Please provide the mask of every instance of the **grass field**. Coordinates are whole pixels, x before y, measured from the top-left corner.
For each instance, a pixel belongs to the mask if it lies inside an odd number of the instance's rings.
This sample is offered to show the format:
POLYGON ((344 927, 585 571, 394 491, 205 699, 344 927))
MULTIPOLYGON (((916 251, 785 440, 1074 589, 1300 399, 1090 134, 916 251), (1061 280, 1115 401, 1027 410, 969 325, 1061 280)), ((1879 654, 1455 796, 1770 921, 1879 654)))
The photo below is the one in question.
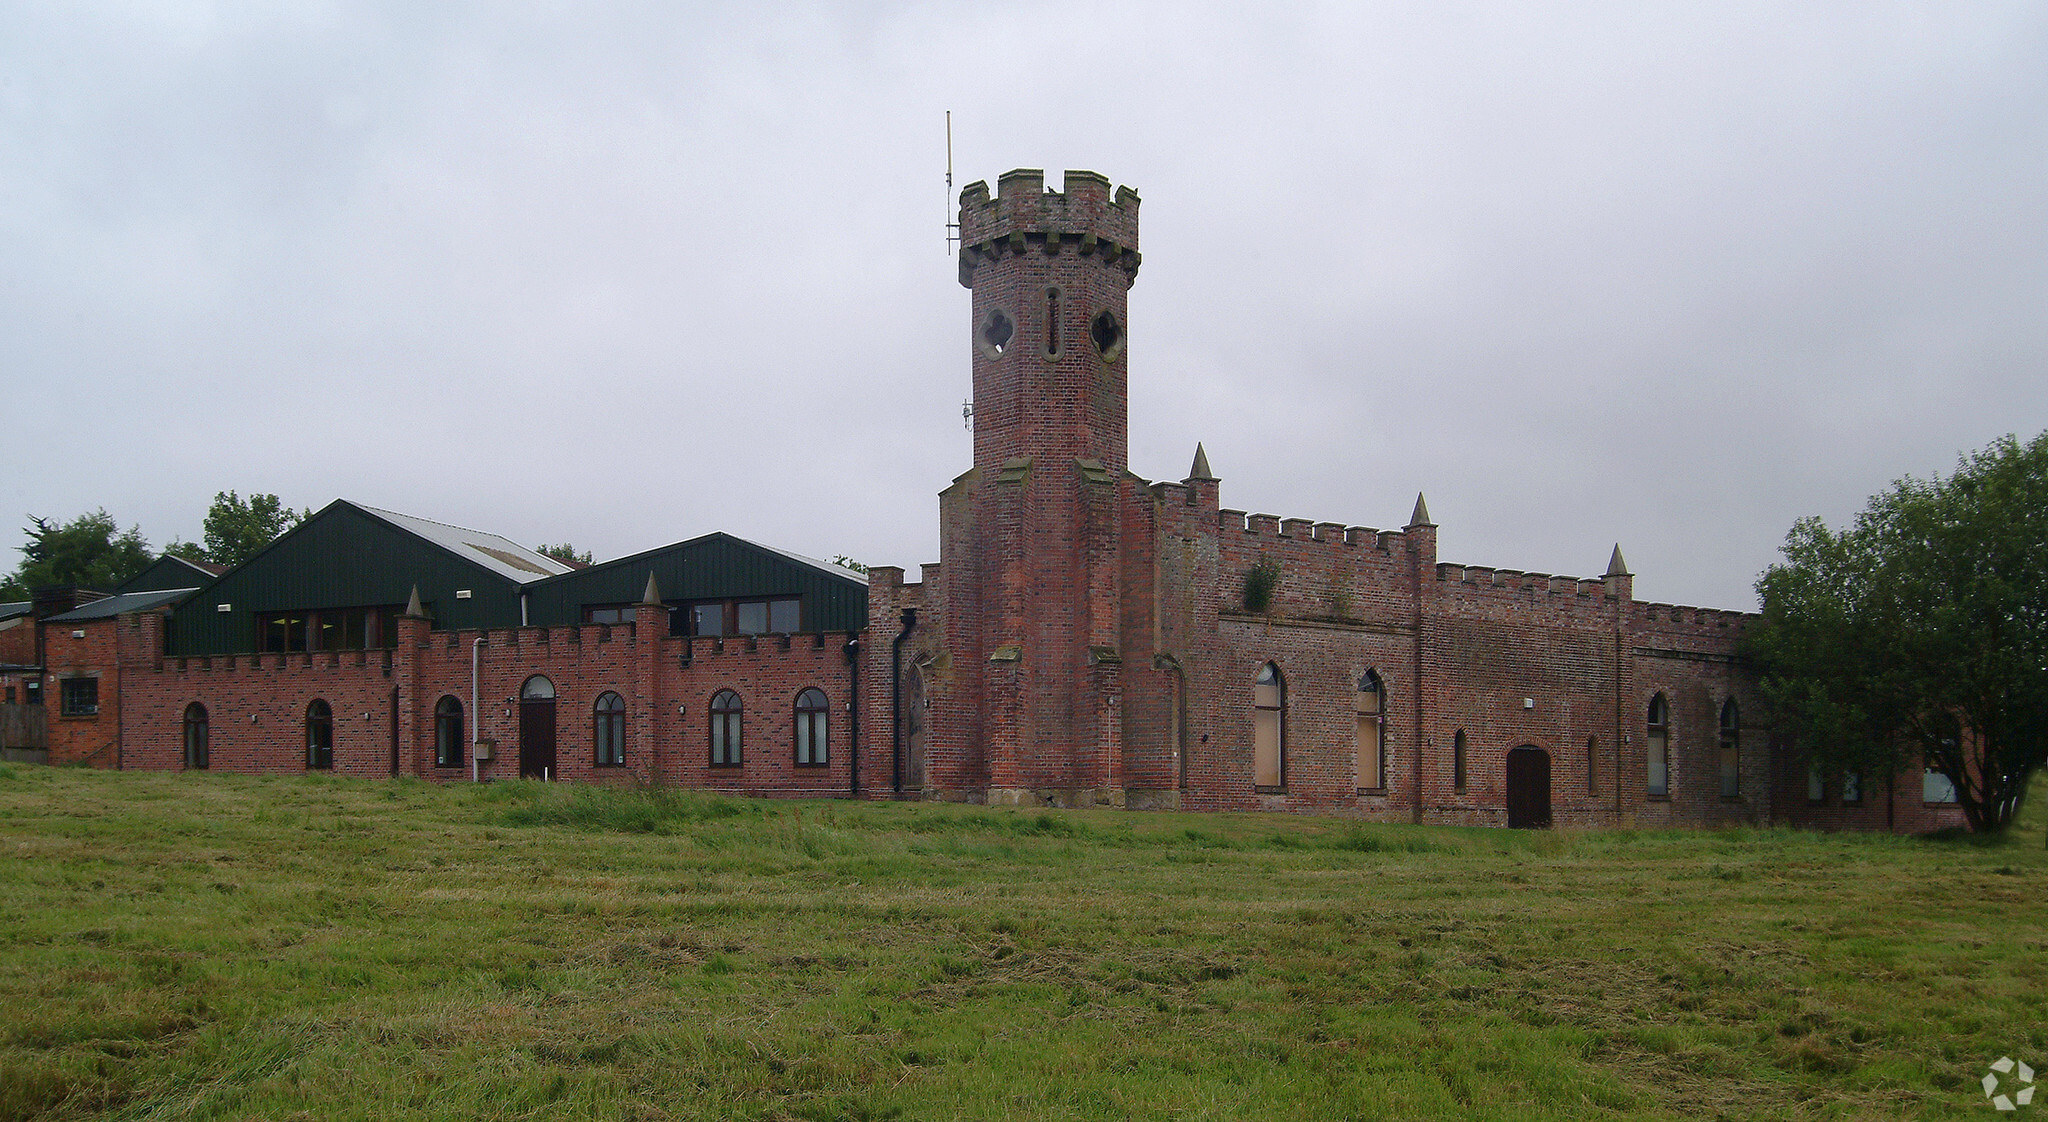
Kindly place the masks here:
POLYGON ((2015 838, 1997 843, 1766 831, 1541 833, 1370 826, 1316 818, 989 810, 951 805, 742 802, 668 791, 148 774, 0 767, 0 1119, 560 1118, 635 1119, 1850 1117, 1993 1115, 1978 1081, 2001 1054, 2048 1069, 2048 871, 2039 790, 2015 838))

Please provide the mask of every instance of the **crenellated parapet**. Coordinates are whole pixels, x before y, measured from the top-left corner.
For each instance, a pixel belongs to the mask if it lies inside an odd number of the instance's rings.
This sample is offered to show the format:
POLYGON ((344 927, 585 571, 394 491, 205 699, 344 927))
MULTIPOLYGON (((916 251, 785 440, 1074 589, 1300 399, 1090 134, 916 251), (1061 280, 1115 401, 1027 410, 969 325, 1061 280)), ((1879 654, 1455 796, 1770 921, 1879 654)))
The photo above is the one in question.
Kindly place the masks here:
POLYGON ((1644 629, 1670 632, 1686 631, 1704 634, 1737 632, 1761 616, 1749 612, 1637 601, 1629 605, 1629 621, 1644 629))
POLYGON ((1137 247, 1139 195, 1126 185, 1111 192, 1109 179, 1093 171, 1066 171, 1064 192, 1047 191, 1041 169, 1016 169, 999 177, 997 194, 992 198, 985 181, 977 181, 964 188, 960 197, 960 284, 971 288, 974 270, 984 263, 1023 253, 1041 253, 1054 256, 1067 252, 1094 258, 1134 279, 1141 260, 1137 247))
POLYGON ((1367 549, 1384 554, 1392 554, 1404 550, 1407 533, 1401 530, 1384 530, 1297 518, 1283 518, 1275 515, 1225 508, 1218 511, 1217 523, 1219 531, 1235 540, 1267 539, 1274 542, 1309 543, 1331 547, 1332 551, 1347 550, 1353 553, 1367 549))

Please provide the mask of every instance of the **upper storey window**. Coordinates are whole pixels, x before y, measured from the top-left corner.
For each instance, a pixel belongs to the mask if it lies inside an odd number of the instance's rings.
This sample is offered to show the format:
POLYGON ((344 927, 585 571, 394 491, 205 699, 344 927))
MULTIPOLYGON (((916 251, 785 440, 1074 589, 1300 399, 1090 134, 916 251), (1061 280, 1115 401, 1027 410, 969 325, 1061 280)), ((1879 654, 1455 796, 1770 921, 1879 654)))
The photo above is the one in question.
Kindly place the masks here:
POLYGON ((1124 329, 1112 311, 1105 309, 1097 314, 1090 324, 1090 339, 1100 355, 1106 360, 1113 361, 1119 356, 1124 345, 1124 329))
POLYGON ((395 647, 397 642, 396 620, 402 608, 394 606, 260 613, 256 616, 259 649, 265 652, 292 652, 377 649, 395 647))
POLYGON ((676 635, 715 636, 795 633, 802 629, 802 600, 796 597, 705 601, 691 604, 671 614, 671 633, 676 635))
POLYGON ((977 342, 984 354, 991 359, 1000 357, 1007 352, 1014 338, 1016 329, 1014 320, 1002 308, 994 308, 986 314, 977 330, 977 342))

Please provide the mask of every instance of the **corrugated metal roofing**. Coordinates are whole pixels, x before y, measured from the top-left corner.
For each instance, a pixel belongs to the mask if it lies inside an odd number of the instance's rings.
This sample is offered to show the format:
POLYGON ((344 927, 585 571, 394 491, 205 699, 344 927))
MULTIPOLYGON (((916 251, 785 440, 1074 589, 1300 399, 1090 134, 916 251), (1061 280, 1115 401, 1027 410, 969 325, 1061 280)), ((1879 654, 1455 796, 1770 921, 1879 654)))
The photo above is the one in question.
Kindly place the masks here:
POLYGON ((196 588, 145 591, 120 594, 101 599, 68 612, 48 617, 45 622, 53 624, 83 622, 111 618, 121 613, 144 610, 180 600, 195 592, 196 588))
POLYGON ((0 603, 0 621, 28 615, 33 611, 33 601, 0 603))
POLYGON ((523 584, 573 571, 572 567, 500 536, 431 521, 357 503, 352 505, 483 566, 511 580, 523 584))

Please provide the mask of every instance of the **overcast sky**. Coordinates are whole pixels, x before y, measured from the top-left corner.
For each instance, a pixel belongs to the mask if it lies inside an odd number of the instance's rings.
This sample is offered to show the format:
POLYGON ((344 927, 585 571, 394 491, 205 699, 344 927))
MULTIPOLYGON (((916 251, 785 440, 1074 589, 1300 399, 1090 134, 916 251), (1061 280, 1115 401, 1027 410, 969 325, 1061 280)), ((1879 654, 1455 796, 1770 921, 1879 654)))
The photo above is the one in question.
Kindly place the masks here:
POLYGON ((1130 300, 1131 468, 1148 479, 1180 479, 1202 440, 1230 507, 1358 525, 1399 527, 1424 490, 1448 561, 1595 576, 1619 541, 1644 599, 1744 608, 1795 517, 1847 520, 1894 477, 1950 472, 1960 452, 2048 427, 2048 4, 1596 4, 1162 4, 42 3, 0 4, 0 528, 102 508, 153 542, 194 538, 215 491, 274 492, 297 508, 345 498, 538 543, 570 541, 603 560, 719 529, 812 555, 915 567, 937 557, 936 492, 968 466, 969 306, 943 235, 959 187, 1015 167, 1090 168, 1141 193, 1143 266, 1130 300), (946 189, 946 110, 953 110, 954 191, 946 189))

